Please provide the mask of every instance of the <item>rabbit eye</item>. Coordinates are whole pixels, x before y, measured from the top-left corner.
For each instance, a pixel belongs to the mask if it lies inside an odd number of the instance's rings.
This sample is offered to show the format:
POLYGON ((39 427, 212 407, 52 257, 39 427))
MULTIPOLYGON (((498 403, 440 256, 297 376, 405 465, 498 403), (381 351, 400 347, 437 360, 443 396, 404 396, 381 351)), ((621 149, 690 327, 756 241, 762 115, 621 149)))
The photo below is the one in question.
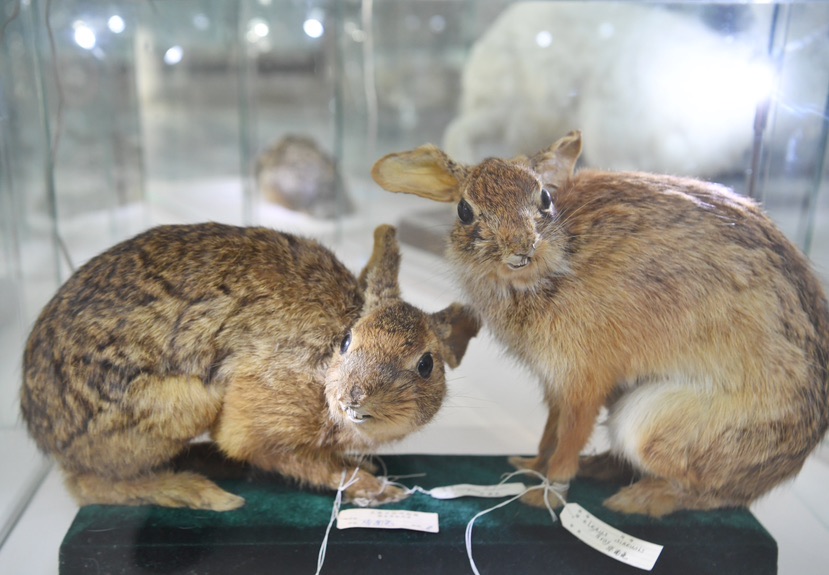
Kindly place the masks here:
POLYGON ((342 341, 340 345, 340 349, 341 353, 345 354, 351 345, 352 337, 351 330, 345 336, 342 341))
POLYGON ((459 218, 462 223, 466 225, 471 224, 474 219, 474 215, 473 211, 471 207, 466 200, 462 200, 458 204, 457 210, 459 218))
POLYGON ((542 209, 547 210, 551 207, 552 203, 551 193, 544 187, 541 192, 541 201, 542 209))
POLYGON ((434 361, 431 353, 425 353, 421 358, 418 364, 417 369, 419 374, 423 379, 427 379, 431 375, 434 365, 434 361))

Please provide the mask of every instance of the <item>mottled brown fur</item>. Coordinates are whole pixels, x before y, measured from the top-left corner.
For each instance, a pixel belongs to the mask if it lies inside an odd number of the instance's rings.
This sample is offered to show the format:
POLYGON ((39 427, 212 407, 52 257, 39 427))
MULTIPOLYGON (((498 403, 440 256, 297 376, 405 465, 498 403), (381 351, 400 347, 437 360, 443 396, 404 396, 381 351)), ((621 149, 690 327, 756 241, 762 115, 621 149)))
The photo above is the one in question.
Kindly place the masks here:
POLYGON ((826 432, 829 421, 829 313, 824 293, 806 258, 789 242, 755 203, 716 184, 662 175, 574 169, 581 149, 581 135, 574 132, 532 158, 492 159, 462 169, 433 145, 387 156, 376 163, 372 175, 388 191, 412 193, 440 201, 468 203, 475 217, 471 223, 455 222, 447 252, 468 299, 495 335, 543 381, 549 414, 537 457, 513 463, 543 471, 551 481, 567 482, 578 473, 580 452, 591 434, 600 407, 608 405, 613 457, 591 459, 583 473, 607 478, 623 476, 633 469, 643 478, 605 502, 621 512, 661 515, 672 511, 746 505, 795 473, 826 432), (553 205, 545 208, 542 189, 549 191, 553 205))
POLYGON ((241 506, 243 499, 225 492, 201 475, 169 471, 168 464, 194 438, 208 431, 226 455, 320 488, 337 489, 343 473, 359 467, 358 480, 345 494, 379 503, 402 498, 403 491, 382 485, 358 459, 384 442, 399 439, 428 422, 440 407, 445 394, 444 364, 457 366, 479 325, 468 309, 456 304, 430 316, 400 300, 397 279, 399 253, 393 228, 383 225, 375 231, 375 252, 358 279, 318 242, 262 228, 243 228, 213 224, 156 227, 95 257, 65 283, 42 312, 33 329, 25 351, 21 409, 30 433, 41 449, 55 457, 65 473, 67 485, 81 503, 154 504, 225 510, 241 506), (433 356, 434 370, 425 378, 418 371, 418 363, 427 352, 433 356), (341 353, 341 343, 350 332, 351 346, 341 353))

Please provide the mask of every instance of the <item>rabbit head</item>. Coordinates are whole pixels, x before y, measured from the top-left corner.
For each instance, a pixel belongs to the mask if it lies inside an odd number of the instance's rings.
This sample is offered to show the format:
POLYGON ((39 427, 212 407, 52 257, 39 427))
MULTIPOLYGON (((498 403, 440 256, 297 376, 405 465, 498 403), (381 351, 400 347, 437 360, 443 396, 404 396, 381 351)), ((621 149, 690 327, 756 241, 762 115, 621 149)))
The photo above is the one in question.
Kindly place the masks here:
POLYGON ((457 203, 458 216, 451 237, 448 255, 469 278, 486 278, 494 285, 523 289, 534 288, 543 277, 568 273, 564 236, 559 231, 555 202, 556 189, 572 176, 581 150, 581 136, 579 132, 572 132, 547 149, 529 158, 524 156, 508 160, 489 158, 475 166, 464 166, 455 162, 439 149, 431 145, 422 146, 411 151, 387 155, 376 162, 372 170, 373 179, 387 191, 413 194, 436 201, 457 203))
POLYGON ((478 333, 479 321, 469 308, 455 303, 438 313, 428 314, 401 300, 398 279, 400 256, 393 226, 379 226, 375 232, 375 243, 373 255, 359 278, 364 291, 365 303, 361 316, 345 335, 329 366, 325 388, 330 415, 345 427, 354 431, 362 440, 374 443, 398 439, 427 423, 438 411, 446 394, 445 365, 457 368, 465 352, 469 340, 478 333))

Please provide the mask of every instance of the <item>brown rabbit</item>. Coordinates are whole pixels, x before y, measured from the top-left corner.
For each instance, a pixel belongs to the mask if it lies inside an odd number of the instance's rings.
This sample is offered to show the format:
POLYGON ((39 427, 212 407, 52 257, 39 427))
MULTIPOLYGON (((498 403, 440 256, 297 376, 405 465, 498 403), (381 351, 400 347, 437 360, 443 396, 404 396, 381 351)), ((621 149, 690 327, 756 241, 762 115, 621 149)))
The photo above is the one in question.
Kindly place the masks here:
POLYGON ((549 415, 536 458, 512 462, 544 472, 551 482, 567 483, 579 472, 580 453, 590 436, 601 407, 607 404, 611 452, 581 461, 582 474, 606 479, 639 476, 640 480, 604 502, 612 510, 658 516, 682 509, 703 509, 746 505, 798 471, 809 453, 820 443, 829 422, 829 314, 824 294, 807 261, 753 202, 715 184, 661 175, 574 170, 581 150, 581 134, 574 132, 531 158, 488 159, 475 166, 458 165, 433 145, 384 157, 373 166, 373 178, 385 189, 457 204, 458 214, 447 252, 467 297, 496 336, 543 381, 549 415))
POLYGON ((337 489, 345 469, 349 477, 359 467, 357 480, 344 495, 378 504, 403 498, 403 490, 383 485, 355 455, 373 450, 381 443, 400 439, 428 422, 440 408, 446 392, 444 365, 457 366, 479 325, 473 314, 458 303, 430 316, 401 300, 397 280, 400 255, 392 226, 377 228, 373 255, 358 279, 318 242, 263 228, 243 228, 217 224, 159 226, 112 248, 88 262, 63 285, 38 318, 25 349, 21 406, 29 431, 42 450, 53 455, 63 469, 69 489, 81 504, 153 504, 228 511, 245 503, 201 475, 164 468, 194 438, 208 430, 225 455, 319 488, 337 489))

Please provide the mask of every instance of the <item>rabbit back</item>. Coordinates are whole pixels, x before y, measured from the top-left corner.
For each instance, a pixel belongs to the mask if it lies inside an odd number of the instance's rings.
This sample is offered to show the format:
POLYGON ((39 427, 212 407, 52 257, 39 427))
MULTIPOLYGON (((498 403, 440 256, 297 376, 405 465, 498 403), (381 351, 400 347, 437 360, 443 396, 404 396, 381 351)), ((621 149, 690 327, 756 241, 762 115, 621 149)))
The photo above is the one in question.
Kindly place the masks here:
POLYGON ((44 451, 64 456, 66 465, 77 463, 69 448, 76 442, 95 444, 93 436, 149 426, 148 416, 165 413, 166 432, 178 440, 205 432, 217 415, 229 373, 225 368, 230 359, 256 349, 263 338, 272 346, 291 346, 318 351, 312 361, 323 362, 323 353, 359 314, 363 299, 355 278, 331 253, 316 242, 262 228, 241 228, 217 224, 201 224, 192 226, 161 226, 120 244, 89 261, 64 284, 42 312, 31 333, 24 354, 24 382, 21 398, 22 413, 33 438, 44 451))

